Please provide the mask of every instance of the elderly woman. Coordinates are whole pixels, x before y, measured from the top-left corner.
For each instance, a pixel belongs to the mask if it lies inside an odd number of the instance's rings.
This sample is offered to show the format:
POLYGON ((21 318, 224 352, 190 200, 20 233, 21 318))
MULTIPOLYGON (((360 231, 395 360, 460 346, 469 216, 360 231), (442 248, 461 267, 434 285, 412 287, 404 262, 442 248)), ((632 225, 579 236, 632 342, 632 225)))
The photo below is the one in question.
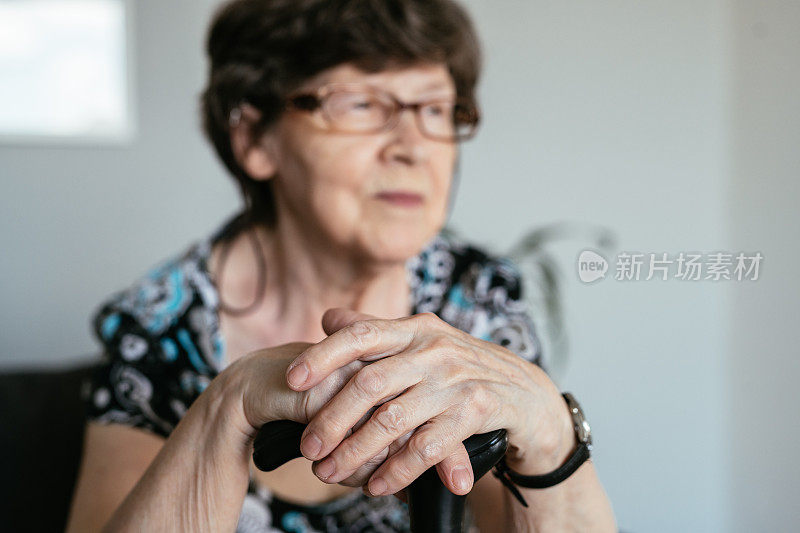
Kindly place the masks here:
POLYGON ((580 446, 567 403, 541 367, 537 340, 521 300, 520 274, 507 258, 494 258, 444 231, 460 142, 472 136, 479 121, 475 93, 480 56, 472 25, 463 10, 449 0, 235 0, 218 10, 209 33, 210 78, 201 99, 205 130, 219 156, 239 184, 246 202, 243 211, 103 304, 93 320, 106 359, 87 388, 88 422, 83 460, 68 530, 206 531, 401 531, 409 529, 404 489, 432 465, 450 491, 467 496, 468 520, 481 531, 614 531, 612 510, 590 460, 549 488, 520 488, 528 506, 521 505, 494 475, 475 480, 463 439, 505 427, 509 438, 506 466, 522 475, 546 475, 568 462, 580 446), (254 469, 251 456, 256 432, 266 422, 283 418, 308 424, 301 445, 303 456, 267 474, 254 469))

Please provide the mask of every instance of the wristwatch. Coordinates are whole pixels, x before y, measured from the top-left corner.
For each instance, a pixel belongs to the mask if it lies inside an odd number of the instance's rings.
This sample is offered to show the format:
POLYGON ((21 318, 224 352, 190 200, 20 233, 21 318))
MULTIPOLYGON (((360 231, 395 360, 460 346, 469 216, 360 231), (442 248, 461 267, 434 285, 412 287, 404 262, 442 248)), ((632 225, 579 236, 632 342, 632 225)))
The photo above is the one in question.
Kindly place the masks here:
POLYGON ((515 485, 526 488, 545 488, 553 486, 565 480, 571 475, 589 458, 592 447, 591 429, 580 405, 570 393, 566 392, 561 394, 570 411, 578 444, 577 448, 564 464, 552 472, 543 475, 527 476, 515 472, 507 466, 504 456, 497 464, 493 473, 511 492, 523 506, 529 507, 515 485))

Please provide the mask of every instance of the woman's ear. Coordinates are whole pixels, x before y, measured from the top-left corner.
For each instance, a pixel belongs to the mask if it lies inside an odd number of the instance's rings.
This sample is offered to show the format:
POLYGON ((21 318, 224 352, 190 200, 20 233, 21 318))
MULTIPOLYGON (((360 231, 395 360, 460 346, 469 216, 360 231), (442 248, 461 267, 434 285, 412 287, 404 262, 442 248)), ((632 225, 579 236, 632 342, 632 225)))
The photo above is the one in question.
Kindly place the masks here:
POLYGON ((270 149, 266 138, 269 134, 257 139, 253 138, 253 127, 261 119, 261 113, 251 105, 244 103, 238 109, 238 113, 232 116, 230 131, 231 146, 235 159, 250 177, 257 180, 268 180, 275 175, 277 168, 276 154, 270 149))

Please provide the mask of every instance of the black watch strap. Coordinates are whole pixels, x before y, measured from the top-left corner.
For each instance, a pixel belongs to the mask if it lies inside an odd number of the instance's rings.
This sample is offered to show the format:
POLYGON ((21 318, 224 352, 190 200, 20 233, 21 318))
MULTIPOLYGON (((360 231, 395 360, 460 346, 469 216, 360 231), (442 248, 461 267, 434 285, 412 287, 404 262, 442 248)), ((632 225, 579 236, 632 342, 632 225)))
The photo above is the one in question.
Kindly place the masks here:
POLYGON ((504 457, 496 464, 493 473, 510 491, 524 507, 529 507, 516 486, 534 489, 548 488, 564 481, 578 469, 590 456, 591 440, 580 442, 575 450, 563 465, 548 474, 538 475, 523 475, 513 471, 508 466, 504 457))

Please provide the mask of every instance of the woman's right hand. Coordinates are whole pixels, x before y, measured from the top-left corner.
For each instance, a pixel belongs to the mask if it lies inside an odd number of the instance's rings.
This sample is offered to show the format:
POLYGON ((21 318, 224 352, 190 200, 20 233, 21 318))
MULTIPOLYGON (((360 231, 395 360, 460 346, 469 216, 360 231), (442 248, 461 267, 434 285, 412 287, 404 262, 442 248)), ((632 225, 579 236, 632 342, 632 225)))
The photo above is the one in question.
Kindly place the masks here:
POLYGON ((359 361, 355 361, 333 373, 327 379, 308 391, 296 391, 288 387, 285 377, 287 366, 311 344, 304 342, 294 342, 252 352, 236 360, 214 379, 209 387, 229 398, 236 398, 232 405, 240 404, 241 409, 234 409, 236 420, 242 431, 252 442, 261 426, 273 420, 291 420, 306 424, 326 402, 335 396, 356 372, 369 363, 359 361))
MULTIPOLYGON (((108 531, 186 530, 193 531, 201 529, 212 531, 235 530, 247 489, 255 436, 262 425, 273 420, 291 420, 305 424, 368 362, 356 361, 339 369, 309 391, 296 391, 289 388, 285 378, 287 366, 311 344, 296 342, 256 351, 237 359, 218 375, 195 401, 153 458, 149 458, 136 475, 139 479, 121 503, 115 503, 116 509, 106 525, 108 531)), ((358 486, 364 482, 355 477, 351 480, 339 481, 341 485, 358 486)), ((376 468, 391 450, 386 450, 374 459, 376 468)), ((373 409, 351 431, 357 430, 372 414, 373 409)))
MULTIPOLYGON (((247 446, 252 444, 259 429, 266 423, 276 420, 292 420, 306 425, 325 404, 337 394, 358 371, 371 362, 358 360, 338 369, 314 387, 305 391, 296 391, 288 387, 285 376, 289 364, 312 344, 303 342, 295 342, 256 351, 237 359, 216 378, 209 387, 225 388, 224 393, 228 398, 239 396, 232 404, 242 406, 236 416, 247 446)), ((413 430, 398 439, 361 467, 349 477, 338 482, 338 484, 351 487, 363 487, 374 471, 386 458, 399 450, 410 437, 413 430)), ((359 429, 372 415, 377 408, 395 396, 391 396, 381 400, 371 409, 348 431, 347 436, 359 429)), ((405 502, 405 493, 402 491, 395 496, 405 502)))
MULTIPOLYGON (((158 451, 141 463, 141 471, 130 474, 130 457, 109 459, 114 464, 128 465, 129 471, 117 470, 138 480, 122 502, 114 502, 116 508, 106 524, 106 531, 234 531, 239 518, 249 481, 254 439, 261 426, 269 421, 286 419, 307 424, 312 416, 346 384, 350 377, 366 364, 360 361, 342 368, 309 391, 294 391, 288 387, 285 377, 287 366, 311 344, 295 342, 252 352, 234 361, 216 377, 193 403, 158 451)), ((106 476, 107 464, 96 467, 104 470, 96 475, 106 476)))

